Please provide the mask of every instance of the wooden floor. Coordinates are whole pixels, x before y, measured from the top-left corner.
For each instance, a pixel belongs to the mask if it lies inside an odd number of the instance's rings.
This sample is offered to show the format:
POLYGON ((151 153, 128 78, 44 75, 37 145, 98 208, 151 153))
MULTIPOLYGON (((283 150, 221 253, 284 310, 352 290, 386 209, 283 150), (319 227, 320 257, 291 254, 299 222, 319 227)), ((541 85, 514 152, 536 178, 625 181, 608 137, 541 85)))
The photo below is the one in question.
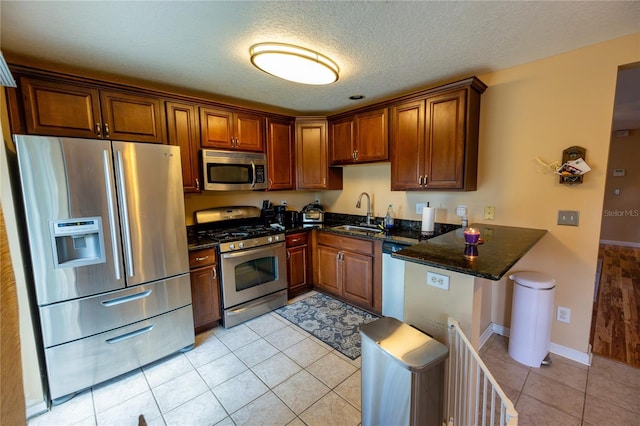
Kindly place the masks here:
POLYGON ((594 353, 635 366, 640 368, 640 248, 611 245, 600 245, 599 256, 602 262, 597 298, 594 304, 594 319, 592 323, 591 338, 594 353))

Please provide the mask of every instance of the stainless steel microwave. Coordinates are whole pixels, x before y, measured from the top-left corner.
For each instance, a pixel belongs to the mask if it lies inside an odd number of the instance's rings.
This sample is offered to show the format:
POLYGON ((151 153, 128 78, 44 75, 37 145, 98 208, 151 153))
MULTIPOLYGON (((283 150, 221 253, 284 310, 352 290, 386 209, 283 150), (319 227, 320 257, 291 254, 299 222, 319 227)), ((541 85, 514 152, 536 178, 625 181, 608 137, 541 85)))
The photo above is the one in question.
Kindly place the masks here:
POLYGON ((267 162, 265 153, 239 152, 217 150, 208 150, 204 149, 202 152, 204 190, 219 191, 248 190, 258 190, 267 188, 267 162))

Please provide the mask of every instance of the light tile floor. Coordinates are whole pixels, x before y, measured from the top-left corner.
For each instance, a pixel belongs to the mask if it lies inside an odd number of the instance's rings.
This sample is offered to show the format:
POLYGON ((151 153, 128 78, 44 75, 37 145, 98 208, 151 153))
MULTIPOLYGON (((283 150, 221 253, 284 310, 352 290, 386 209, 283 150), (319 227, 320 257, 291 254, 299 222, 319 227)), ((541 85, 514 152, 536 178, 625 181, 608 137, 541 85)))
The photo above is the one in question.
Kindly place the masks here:
POLYGON ((586 426, 631 425, 640 425, 640 369, 599 356, 594 356, 590 367, 553 354, 551 365, 538 368, 531 368, 514 361, 508 354, 508 339, 498 335, 493 335, 480 351, 481 357, 504 391, 514 404, 518 413, 518 425, 582 425, 586 426))
MULTIPOLYGON (((220 327, 196 336, 196 348, 189 352, 178 354, 95 387, 54 408, 49 412, 29 420, 29 426, 54 425, 136 425, 139 413, 144 415, 148 425, 354 425, 360 425, 360 359, 351 360, 274 313, 269 313, 228 330, 220 327)), ((526 367, 512 360, 507 354, 507 339, 494 334, 481 351, 481 356, 517 408, 520 425, 640 425, 640 370, 600 357, 594 357, 593 365, 588 367, 554 355, 552 366, 537 369, 526 367)))

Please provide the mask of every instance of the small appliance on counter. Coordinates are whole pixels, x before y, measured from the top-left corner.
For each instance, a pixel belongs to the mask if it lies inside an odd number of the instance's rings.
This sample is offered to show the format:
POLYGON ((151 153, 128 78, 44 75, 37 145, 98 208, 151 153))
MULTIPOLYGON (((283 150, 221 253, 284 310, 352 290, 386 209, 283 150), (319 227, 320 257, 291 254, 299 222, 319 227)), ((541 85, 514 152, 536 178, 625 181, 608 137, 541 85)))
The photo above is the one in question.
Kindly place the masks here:
POLYGON ((315 202, 307 204, 301 211, 302 221, 303 227, 308 226, 312 226, 324 223, 324 212, 317 199, 315 202))

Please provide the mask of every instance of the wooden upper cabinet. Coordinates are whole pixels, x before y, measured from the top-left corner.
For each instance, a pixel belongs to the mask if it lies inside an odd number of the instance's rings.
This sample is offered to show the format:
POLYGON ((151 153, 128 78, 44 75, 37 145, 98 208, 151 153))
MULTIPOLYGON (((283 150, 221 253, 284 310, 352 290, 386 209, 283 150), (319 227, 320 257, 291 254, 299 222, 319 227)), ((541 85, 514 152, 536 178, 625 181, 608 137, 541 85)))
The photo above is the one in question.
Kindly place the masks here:
POLYGON ((343 119, 334 121, 330 123, 330 136, 331 164, 346 164, 354 162, 354 143, 355 145, 354 121, 353 117, 348 117, 343 119))
POLYGON ((263 129, 264 117, 260 115, 256 114, 237 112, 226 110, 200 107, 201 143, 202 147, 221 149, 228 149, 263 152, 264 150, 264 142, 263 129))
POLYGON ((465 115, 466 89, 428 98, 426 102, 427 120, 425 124, 427 129, 426 140, 425 178, 424 187, 435 189, 463 189, 463 183, 465 159, 465 115))
POLYGON ((376 110, 357 114, 353 116, 339 119, 331 122, 331 165, 337 165, 382 161, 387 161, 389 157, 388 124, 388 108, 384 108, 376 110))
POLYGON ((26 128, 27 132, 31 134, 92 138, 101 136, 102 128, 99 93, 97 89, 88 87, 23 77, 19 79, 24 104, 26 128))
POLYGON ((103 119, 103 137, 107 139, 161 143, 166 143, 163 115, 163 100, 154 97, 113 91, 101 90, 100 95, 103 119))
POLYGON ((425 118, 424 114, 425 108, 425 102, 421 100, 404 103, 391 108, 391 190, 400 190, 420 189, 424 174, 425 153, 425 118))
POLYGON ((106 90, 81 84, 67 83, 57 81, 27 77, 21 77, 20 82, 24 105, 27 132, 31 134, 110 139, 129 141, 165 143, 163 100, 151 96, 106 90))
POLYGON ((342 189, 342 168, 329 167, 329 158, 327 135, 327 121, 318 119, 310 120, 306 119, 296 120, 296 165, 297 187, 300 189, 342 189))
POLYGON ((193 104, 187 103, 167 101, 166 107, 168 142, 171 145, 175 145, 180 147, 182 167, 182 175, 184 192, 196 193, 201 191, 200 181, 201 182, 199 158, 198 154, 200 144, 197 107, 193 104))
POLYGON ((389 159, 388 152, 388 108, 382 109, 356 115, 355 119, 356 141, 356 145, 355 162, 361 162, 385 161, 389 159))
POLYGON ((475 190, 477 186, 478 141, 480 96, 481 92, 470 86, 431 94, 423 99, 409 101, 395 105, 391 110, 391 190, 475 190))
POLYGON ((268 167, 267 171, 268 179, 268 190, 295 190, 296 186, 295 173, 294 132, 294 123, 291 121, 272 119, 267 119, 267 155, 268 167))

